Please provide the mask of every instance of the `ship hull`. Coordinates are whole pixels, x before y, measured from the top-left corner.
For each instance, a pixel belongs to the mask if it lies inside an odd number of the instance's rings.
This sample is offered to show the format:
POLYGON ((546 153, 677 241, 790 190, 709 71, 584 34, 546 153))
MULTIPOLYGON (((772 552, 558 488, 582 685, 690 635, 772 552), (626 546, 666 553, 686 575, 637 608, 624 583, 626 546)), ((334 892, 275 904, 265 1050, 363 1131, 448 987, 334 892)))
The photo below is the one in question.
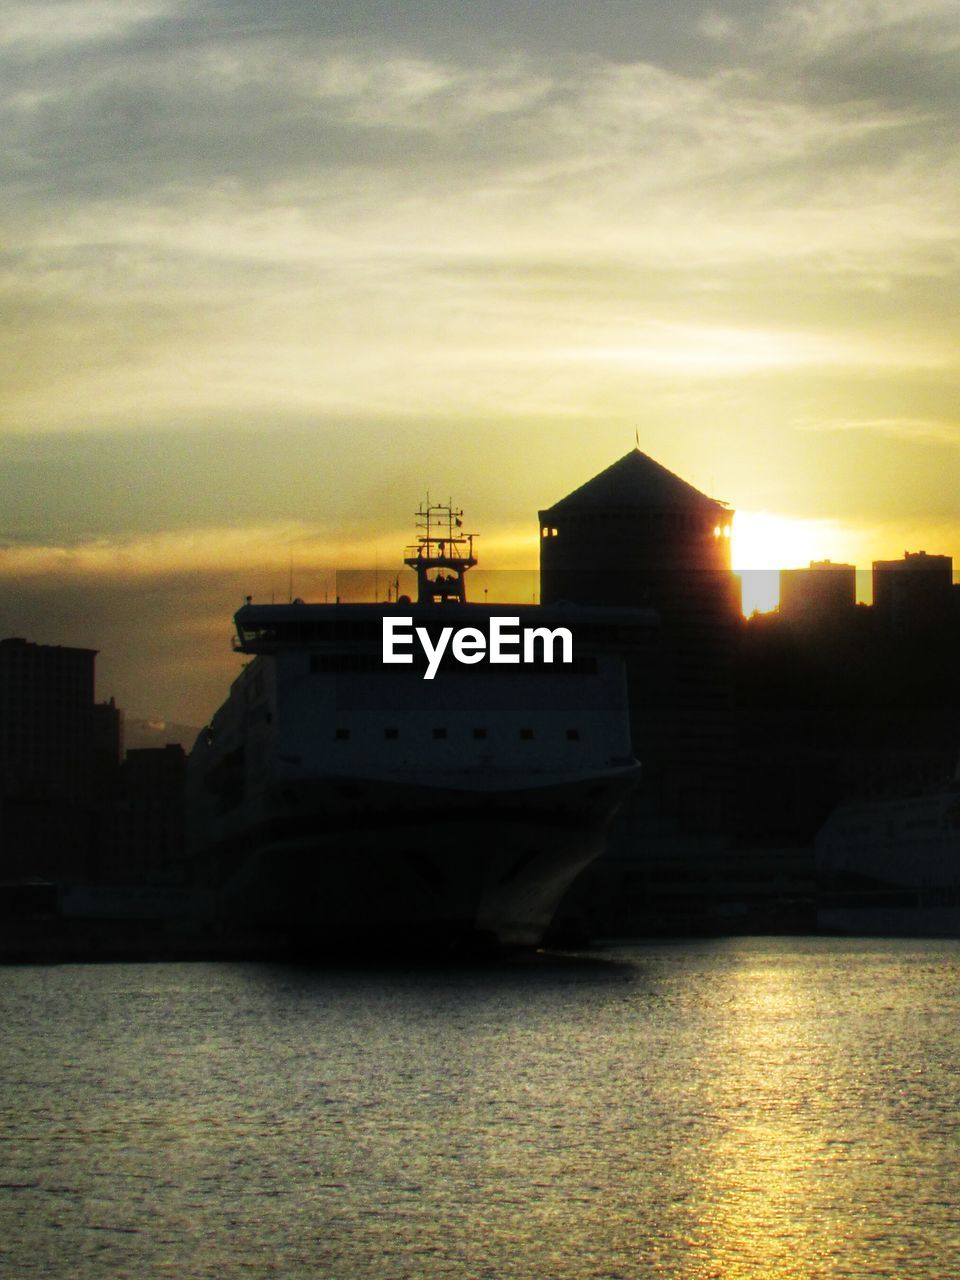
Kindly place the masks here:
POLYGON ((439 953, 538 946, 567 888, 581 871, 602 852, 607 826, 620 802, 636 783, 637 769, 624 769, 614 776, 567 780, 544 786, 506 789, 414 787, 367 779, 327 779, 288 784, 267 794, 256 818, 237 822, 200 860, 216 887, 218 927, 224 937, 311 954, 345 950, 439 953))

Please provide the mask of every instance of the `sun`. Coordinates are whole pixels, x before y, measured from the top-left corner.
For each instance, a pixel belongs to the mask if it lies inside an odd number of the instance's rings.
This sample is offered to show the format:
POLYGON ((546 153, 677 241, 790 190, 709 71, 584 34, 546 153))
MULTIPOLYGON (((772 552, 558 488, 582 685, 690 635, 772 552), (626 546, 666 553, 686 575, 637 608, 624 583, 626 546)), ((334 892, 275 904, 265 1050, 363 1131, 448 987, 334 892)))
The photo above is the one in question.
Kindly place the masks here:
POLYGON ((733 568, 742 579, 743 612, 749 616, 753 611, 768 612, 779 605, 779 571, 784 568, 807 567, 812 561, 843 560, 850 548, 850 534, 837 521, 787 516, 766 512, 737 511, 734 521, 732 539, 733 568))

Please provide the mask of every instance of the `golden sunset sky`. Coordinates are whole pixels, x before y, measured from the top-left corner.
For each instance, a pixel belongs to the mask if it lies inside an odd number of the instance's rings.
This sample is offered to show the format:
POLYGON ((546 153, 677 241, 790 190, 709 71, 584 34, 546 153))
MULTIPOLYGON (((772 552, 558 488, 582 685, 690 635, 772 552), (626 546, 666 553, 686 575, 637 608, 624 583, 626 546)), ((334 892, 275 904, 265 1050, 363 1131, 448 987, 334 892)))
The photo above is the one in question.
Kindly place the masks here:
POLYGON ((316 599, 335 568, 396 564, 425 491, 463 505, 488 569, 537 565, 537 513, 634 446, 736 510, 735 564, 753 572, 828 557, 860 565, 920 548, 960 557, 960 7, 955 0, 745 0, 716 4, 682 0, 341 0, 7 0, 0 17, 2 321, 0 435, 0 635, 99 648, 99 696, 114 694, 129 714, 205 722, 237 669, 229 619, 244 594, 285 599, 292 560, 295 593, 316 599))

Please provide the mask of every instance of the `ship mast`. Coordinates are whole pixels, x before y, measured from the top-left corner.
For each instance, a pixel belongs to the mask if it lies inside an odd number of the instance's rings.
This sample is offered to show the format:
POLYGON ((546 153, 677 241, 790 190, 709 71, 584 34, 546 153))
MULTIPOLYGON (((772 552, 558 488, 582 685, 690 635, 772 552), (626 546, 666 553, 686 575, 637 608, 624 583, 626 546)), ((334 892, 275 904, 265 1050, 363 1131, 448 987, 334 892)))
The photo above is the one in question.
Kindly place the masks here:
POLYGON ((426 504, 421 503, 415 515, 418 532, 417 543, 409 548, 403 563, 417 572, 419 605, 450 602, 466 603, 464 576, 467 570, 477 563, 473 553, 473 541, 476 535, 462 533, 463 509, 454 509, 449 499, 447 504, 431 504, 427 494, 426 504))

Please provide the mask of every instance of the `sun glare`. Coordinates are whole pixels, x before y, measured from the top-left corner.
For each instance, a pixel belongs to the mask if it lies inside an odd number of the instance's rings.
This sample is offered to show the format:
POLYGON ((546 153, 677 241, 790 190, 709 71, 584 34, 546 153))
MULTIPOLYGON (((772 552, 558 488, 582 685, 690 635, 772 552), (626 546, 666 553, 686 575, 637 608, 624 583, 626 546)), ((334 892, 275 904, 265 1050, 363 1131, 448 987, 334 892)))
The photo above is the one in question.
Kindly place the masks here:
POLYGON ((850 553, 850 535, 841 525, 829 520, 805 519, 763 512, 738 511, 735 517, 732 538, 732 556, 734 569, 742 578, 743 612, 748 615, 757 610, 764 612, 777 608, 779 601, 779 571, 784 568, 805 567, 813 561, 844 561, 850 553))

